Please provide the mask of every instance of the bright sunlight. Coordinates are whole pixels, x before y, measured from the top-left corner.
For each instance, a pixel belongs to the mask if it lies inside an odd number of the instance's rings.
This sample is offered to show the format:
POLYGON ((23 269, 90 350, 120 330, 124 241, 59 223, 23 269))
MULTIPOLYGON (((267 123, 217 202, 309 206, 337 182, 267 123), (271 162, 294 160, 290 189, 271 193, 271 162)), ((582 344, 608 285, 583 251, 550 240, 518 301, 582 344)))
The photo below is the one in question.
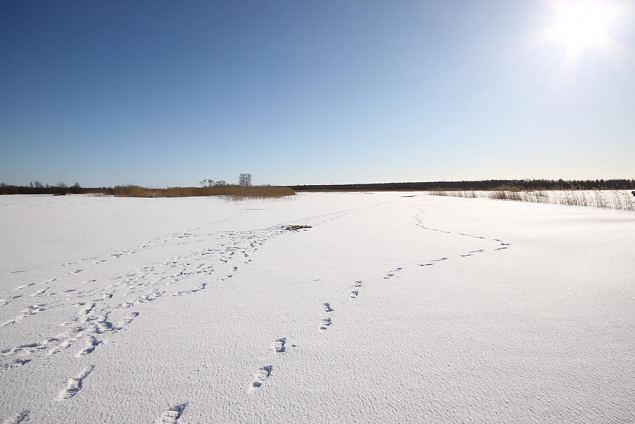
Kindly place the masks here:
POLYGON ((614 1, 600 0, 561 0, 553 3, 552 7, 554 15, 552 26, 545 32, 545 41, 558 44, 563 48, 566 56, 570 60, 575 60, 584 52, 590 50, 610 50, 615 42, 611 37, 611 33, 616 21, 623 14, 621 9, 614 1))

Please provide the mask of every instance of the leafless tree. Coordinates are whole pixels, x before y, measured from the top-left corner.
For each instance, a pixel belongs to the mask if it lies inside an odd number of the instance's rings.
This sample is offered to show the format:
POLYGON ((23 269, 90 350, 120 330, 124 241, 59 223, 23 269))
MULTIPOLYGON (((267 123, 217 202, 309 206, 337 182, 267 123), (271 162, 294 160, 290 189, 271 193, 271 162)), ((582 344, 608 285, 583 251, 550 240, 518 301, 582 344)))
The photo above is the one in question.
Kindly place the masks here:
POLYGON ((251 186, 252 184, 251 178, 251 174, 247 173, 241 173, 239 177, 239 185, 242 186, 251 186))

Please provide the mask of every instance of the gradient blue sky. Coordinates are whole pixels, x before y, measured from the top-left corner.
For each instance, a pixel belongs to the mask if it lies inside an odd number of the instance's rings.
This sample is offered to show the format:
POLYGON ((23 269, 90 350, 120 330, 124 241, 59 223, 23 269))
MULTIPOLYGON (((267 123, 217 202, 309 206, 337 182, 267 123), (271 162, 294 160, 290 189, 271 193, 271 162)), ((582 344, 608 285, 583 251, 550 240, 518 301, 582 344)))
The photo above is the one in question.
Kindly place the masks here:
POLYGON ((552 12, 547 0, 421 1, 132 1, 36 1, 4 0, 0 2, 0 182, 19 184, 35 180, 51 183, 79 181, 83 186, 131 183, 156 186, 194 185, 203 178, 237 180, 239 172, 251 172, 256 183, 284 184, 411 181, 501 178, 635 178, 635 18, 630 9, 610 31, 623 50, 616 56, 596 50, 586 51, 575 64, 565 64, 562 45, 535 43, 535 34, 550 24, 552 12))

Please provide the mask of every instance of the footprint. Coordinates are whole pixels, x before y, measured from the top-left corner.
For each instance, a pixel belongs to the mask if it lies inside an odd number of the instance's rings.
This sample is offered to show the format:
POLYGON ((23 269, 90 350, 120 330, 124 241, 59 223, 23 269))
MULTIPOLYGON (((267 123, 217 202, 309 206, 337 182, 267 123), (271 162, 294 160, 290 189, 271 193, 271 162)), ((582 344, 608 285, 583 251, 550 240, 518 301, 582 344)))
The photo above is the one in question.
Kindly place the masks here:
POLYGON ((39 290, 29 295, 33 297, 42 295, 47 291, 51 288, 50 287, 46 287, 44 288, 39 290))
POLYGON ((272 372, 272 368, 274 368, 270 365, 268 365, 260 368, 254 375, 254 380, 252 383, 252 389, 257 389, 261 387, 266 379, 269 378, 272 372))
POLYGON ((58 400, 62 401, 73 397, 80 391, 83 386, 83 382, 86 377, 93 371, 95 367, 94 365, 90 365, 90 366, 83 369, 80 373, 73 377, 68 380, 65 388, 60 391, 58 396, 58 400))
POLYGON ((350 293, 350 298, 352 299, 356 299, 358 297, 359 293, 359 291, 357 290, 352 290, 350 293))
POLYGON ((12 290, 16 291, 21 290, 25 288, 30 287, 36 284, 34 283, 30 283, 28 284, 22 285, 17 287, 12 290))
POLYGON ((97 305, 93 302, 89 304, 83 303, 85 302, 81 302, 73 305, 74 306, 84 306, 76 314, 83 318, 81 318, 82 322, 87 322, 90 314, 97 305))
POLYGON ((402 267, 398 267, 388 272, 387 273, 383 278, 387 280, 390 279, 396 276, 397 273, 403 269, 402 267))
POLYGON ((332 312, 335 310, 331 307, 330 303, 326 302, 324 304, 323 302, 324 311, 328 313, 332 312))
POLYGON ((4 424, 20 424, 25 422, 29 420, 29 417, 30 411, 26 410, 23 410, 6 419, 3 423, 4 424))
POLYGON ((76 357, 81 357, 89 354, 93 352, 95 349, 101 342, 91 335, 87 339, 85 347, 80 351, 77 353, 76 357))
POLYGON ((276 353, 284 353, 286 350, 286 338, 283 337, 276 340, 275 339, 274 345, 274 349, 276 353))
MULTIPOLYGON (((14 359, 8 363, 3 363, 5 364, 0 365, 0 369, 6 370, 7 369, 24 365, 32 361, 30 360, 32 359, 21 358, 18 358, 14 359)), ((5 352, 8 353, 10 352, 5 352)))
POLYGON ((362 280, 358 280, 354 283, 353 287, 357 288, 362 287, 363 282, 362 280))
POLYGON ((320 327, 320 330, 323 331, 328 329, 328 327, 332 325, 332 319, 329 317, 325 318, 324 317, 321 321, 322 323, 320 327))
POLYGON ((188 403, 182 403, 173 406, 163 412, 156 422, 156 424, 177 424, 185 409, 188 403))

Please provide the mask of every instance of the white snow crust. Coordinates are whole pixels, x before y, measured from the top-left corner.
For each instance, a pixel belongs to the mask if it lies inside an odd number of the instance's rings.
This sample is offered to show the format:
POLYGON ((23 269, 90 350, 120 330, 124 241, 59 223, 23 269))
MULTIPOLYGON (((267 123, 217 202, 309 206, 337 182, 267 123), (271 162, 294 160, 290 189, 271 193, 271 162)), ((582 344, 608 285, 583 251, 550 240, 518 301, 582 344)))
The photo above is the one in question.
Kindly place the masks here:
POLYGON ((0 196, 0 423, 635 423, 635 213, 580 207, 433 196, 420 193, 385 192, 381 193, 306 193, 292 199, 231 202, 218 198, 141 199, 85 196, 0 196), (312 226, 292 232, 285 225, 312 226))

